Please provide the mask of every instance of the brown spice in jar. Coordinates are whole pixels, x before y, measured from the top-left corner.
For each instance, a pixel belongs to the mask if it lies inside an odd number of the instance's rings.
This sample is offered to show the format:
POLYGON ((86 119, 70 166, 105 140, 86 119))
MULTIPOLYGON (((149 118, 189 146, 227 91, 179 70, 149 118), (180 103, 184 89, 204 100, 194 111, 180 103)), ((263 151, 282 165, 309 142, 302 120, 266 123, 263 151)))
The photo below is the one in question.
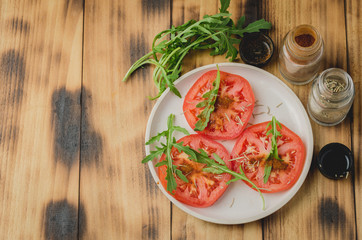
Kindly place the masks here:
POLYGON ((302 34, 295 37, 295 39, 296 43, 302 47, 308 47, 312 46, 315 41, 315 39, 312 35, 308 34, 302 34))

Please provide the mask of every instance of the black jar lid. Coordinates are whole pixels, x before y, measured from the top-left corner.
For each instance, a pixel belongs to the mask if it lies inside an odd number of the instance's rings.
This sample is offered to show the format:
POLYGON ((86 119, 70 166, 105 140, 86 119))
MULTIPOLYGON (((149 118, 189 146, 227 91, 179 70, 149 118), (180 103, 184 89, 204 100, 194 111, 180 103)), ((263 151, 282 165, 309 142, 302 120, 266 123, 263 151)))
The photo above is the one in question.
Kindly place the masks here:
POLYGON ((259 67, 260 67, 268 63, 271 59, 274 52, 274 45, 272 39, 268 36, 260 32, 256 32, 254 33, 245 33, 239 46, 239 52, 240 56, 245 63, 259 67))
POLYGON ((349 148, 344 145, 340 143, 329 143, 322 148, 317 157, 317 161, 318 167, 321 173, 326 177, 332 179, 340 179, 348 176, 349 172, 352 170, 354 162, 352 153, 349 148))

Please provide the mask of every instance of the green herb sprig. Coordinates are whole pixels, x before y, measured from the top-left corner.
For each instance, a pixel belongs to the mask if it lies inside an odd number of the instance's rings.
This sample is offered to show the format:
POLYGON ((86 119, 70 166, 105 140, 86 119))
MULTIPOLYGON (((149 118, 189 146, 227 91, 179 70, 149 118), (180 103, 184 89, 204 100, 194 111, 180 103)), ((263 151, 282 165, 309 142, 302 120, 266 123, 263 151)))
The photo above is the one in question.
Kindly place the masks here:
POLYGON ((166 160, 159 162, 154 166, 158 167, 163 165, 167 165, 166 174, 167 187, 167 191, 173 194, 173 192, 177 187, 176 180, 174 174, 175 174, 181 179, 186 182, 188 182, 187 178, 183 174, 181 170, 177 169, 177 166, 173 164, 173 161, 171 155, 171 150, 173 146, 178 146, 176 140, 173 136, 174 131, 178 131, 183 133, 189 136, 189 132, 185 129, 181 127, 172 125, 175 117, 172 113, 168 118, 167 125, 168 129, 160 133, 153 137, 145 143, 148 145, 157 141, 159 142, 162 137, 166 137, 166 144, 162 143, 161 142, 161 146, 155 146, 156 150, 150 152, 150 154, 145 157, 142 161, 143 164, 154 159, 164 154, 166 155, 166 160))
POLYGON ((258 191, 263 203, 263 210, 265 210, 265 201, 263 195, 258 187, 251 181, 247 178, 240 165, 240 173, 238 173, 229 169, 226 165, 223 159, 218 156, 217 154, 213 153, 212 155, 214 159, 210 158, 206 152, 202 149, 199 149, 199 152, 189 147, 185 147, 188 148, 183 150, 185 153, 189 155, 190 159, 200 163, 206 164, 208 166, 202 170, 208 172, 215 174, 218 174, 227 173, 233 176, 235 178, 233 178, 226 183, 227 184, 238 181, 239 180, 243 180, 247 182, 252 185, 252 187, 256 189, 258 191))
POLYGON ((197 151, 188 146, 184 146, 182 142, 177 143, 175 138, 173 136, 173 131, 179 131, 189 136, 189 132, 185 129, 181 127, 173 125, 174 116, 172 113, 168 118, 167 125, 168 129, 151 138, 146 144, 147 145, 160 141, 162 137, 166 137, 166 144, 161 142, 161 146, 155 146, 156 150, 150 152, 142 161, 142 163, 146 163, 166 153, 166 159, 154 165, 158 167, 165 165, 167 166, 166 173, 167 191, 174 195, 173 191, 177 188, 175 173, 183 182, 188 182, 188 180, 181 170, 177 169, 177 166, 173 164, 173 161, 171 155, 171 150, 173 146, 180 151, 184 152, 188 155, 190 160, 201 163, 206 164, 206 167, 202 171, 218 174, 226 173, 231 174, 234 178, 228 181, 227 184, 241 180, 247 181, 249 183, 259 192, 263 202, 263 211, 265 208, 265 201, 260 189, 253 182, 248 179, 240 166, 240 173, 234 172, 227 167, 223 159, 222 159, 216 154, 214 152, 211 159, 206 152, 202 148, 197 151))
POLYGON ((234 45, 239 44, 241 40, 236 37, 243 37, 244 33, 258 32, 262 29, 271 29, 271 23, 261 19, 249 24, 244 29, 245 20, 244 16, 239 19, 235 25, 231 18, 231 14, 227 10, 231 0, 220 0, 221 4, 220 13, 213 15, 205 15, 200 21, 191 20, 182 25, 177 27, 173 26, 169 29, 161 32, 155 36, 152 45, 152 51, 143 56, 132 65, 126 74, 122 81, 126 81, 134 71, 146 64, 152 64, 156 66, 153 73, 153 79, 155 84, 158 89, 158 95, 149 99, 156 99, 169 87, 172 92, 179 97, 181 97, 180 93, 174 85, 174 81, 178 78, 181 72, 182 59, 192 50, 211 49, 210 56, 226 54, 227 59, 234 62, 238 52, 234 45))
POLYGON ((268 183, 267 182, 271 173, 272 168, 272 164, 268 164, 267 165, 268 161, 272 161, 274 159, 278 160, 283 161, 283 160, 279 158, 277 144, 277 137, 282 136, 280 132, 277 129, 277 124, 280 128, 281 129, 282 127, 279 121, 278 122, 274 116, 273 115, 272 119, 267 125, 266 130, 267 128, 267 131, 270 126, 272 128, 268 131, 267 132, 267 136, 271 134, 271 149, 269 154, 267 158, 266 159, 264 173, 264 179, 263 177, 264 183, 268 183))
POLYGON ((195 106, 198 108, 204 108, 201 113, 197 115, 197 119, 198 117, 200 119, 196 122, 194 130, 197 131, 203 131, 206 127, 209 121, 211 113, 213 112, 215 108, 215 104, 217 97, 219 89, 220 83, 220 72, 218 66, 217 67, 217 76, 213 83, 213 88, 209 91, 205 93, 204 93, 202 97, 206 99, 201 102, 200 102, 195 106))

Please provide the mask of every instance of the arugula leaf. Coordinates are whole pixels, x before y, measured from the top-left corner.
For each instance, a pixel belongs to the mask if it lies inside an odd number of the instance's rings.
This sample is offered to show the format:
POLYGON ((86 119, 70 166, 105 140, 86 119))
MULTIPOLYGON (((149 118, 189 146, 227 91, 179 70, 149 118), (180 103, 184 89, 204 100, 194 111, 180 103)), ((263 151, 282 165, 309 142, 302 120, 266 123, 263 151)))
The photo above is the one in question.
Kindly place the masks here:
POLYGON ((206 152, 202 149, 196 150, 190 148, 190 150, 194 152, 194 153, 197 157, 197 162, 203 163, 207 165, 207 167, 203 169, 203 171, 212 173, 217 174, 227 173, 233 176, 234 178, 228 181, 226 184, 230 184, 231 183, 239 180, 243 180, 251 184, 253 188, 255 188, 259 193, 262 199, 263 205, 263 211, 265 208, 265 201, 263 196, 260 190, 253 182, 248 179, 240 166, 240 173, 238 173, 229 169, 226 165, 224 161, 215 153, 212 154, 213 158, 210 158, 206 152))
POLYGON ((263 179, 264 183, 268 183, 267 182, 270 176, 272 168, 272 165, 265 165, 263 179))
POLYGON ((208 168, 203 168, 202 172, 203 170, 203 172, 207 172, 215 174, 220 174, 224 173, 224 171, 217 169, 216 169, 212 167, 206 167, 208 168))
POLYGON ((197 131, 203 131, 206 127, 210 119, 210 114, 214 111, 215 107, 215 103, 217 98, 218 93, 220 84, 220 72, 218 66, 217 67, 217 76, 214 82, 213 83, 213 88, 209 91, 205 93, 202 97, 207 99, 197 104, 196 107, 199 108, 205 107, 200 114, 196 116, 200 119, 196 122, 194 130, 197 131))
POLYGON ((267 131, 270 126, 272 128, 267 132, 267 136, 271 134, 272 135, 271 140, 271 149, 269 154, 265 161, 265 166, 263 180, 266 184, 270 176, 272 168, 272 163, 270 162, 274 159, 278 160, 283 161, 279 156, 278 154, 277 141, 277 137, 282 136, 280 132, 278 131, 277 126, 278 125, 281 129, 282 127, 279 121, 278 122, 274 116, 273 115, 272 119, 267 125, 266 130, 267 128, 267 131))
POLYGON ((259 32, 261 28, 262 29, 270 29, 271 27, 271 23, 266 21, 263 19, 258 20, 248 25, 243 29, 240 27, 245 23, 245 19, 239 19, 239 21, 237 23, 237 28, 236 28, 232 30, 231 31, 232 34, 236 34, 240 36, 243 36, 244 33, 248 33, 259 32))
POLYGON ((143 164, 154 159, 158 157, 163 154, 165 154, 166 158, 164 161, 160 162, 155 165, 157 167, 167 165, 166 174, 167 187, 167 191, 173 194, 173 191, 177 188, 177 184, 175 178, 175 174, 182 180, 187 182, 187 178, 184 176, 180 170, 176 169, 177 166, 173 164, 173 161, 171 155, 171 150, 173 146, 180 148, 179 143, 178 145, 173 137, 173 132, 178 131, 183 133, 189 136, 189 132, 185 129, 181 127, 173 125, 175 115, 170 114, 167 121, 167 125, 168 129, 160 133, 153 137, 145 143, 148 145, 157 141, 160 142, 161 138, 164 137, 166 138, 166 144, 160 143, 162 147, 155 146, 156 150, 150 152, 150 154, 145 157, 142 161, 143 164))
POLYGON ((230 4, 230 0, 222 0, 220 1, 221 3, 221 8, 219 9, 220 13, 229 13, 227 10, 230 4))
POLYGON ((177 143, 175 138, 172 137, 174 131, 178 131, 189 135, 188 131, 181 127, 173 125, 175 115, 170 114, 167 121, 167 130, 160 133, 153 137, 146 143, 147 145, 161 140, 162 136, 166 138, 166 143, 160 143, 162 147, 154 147, 157 148, 142 160, 143 164, 163 154, 166 154, 166 159, 154 165, 157 167, 167 165, 166 171, 167 191, 174 195, 174 191, 177 187, 175 176, 179 177, 183 182, 188 182, 187 177, 173 163, 171 152, 172 147, 174 147, 188 155, 190 160, 201 163, 206 164, 206 166, 202 171, 216 174, 226 173, 231 174, 234 178, 228 181, 226 184, 240 180, 248 181, 259 193, 263 202, 263 211, 265 208, 265 200, 259 188, 252 182, 248 179, 240 166, 240 173, 234 172, 227 167, 225 161, 216 154, 214 152, 211 159, 207 152, 202 149, 194 150, 188 146, 184 146, 183 142, 177 143))
POLYGON ((167 161, 164 160, 164 161, 159 162, 155 164, 155 167, 159 167, 162 166, 167 165, 167 161))
POLYGON ((185 128, 177 126, 173 126, 173 129, 180 132, 186 134, 184 135, 189 135, 190 134, 185 128))
POLYGON ((156 150, 150 152, 150 154, 145 157, 142 161, 142 163, 145 163, 154 159, 158 157, 159 156, 160 156, 164 153, 166 149, 165 148, 167 147, 160 148, 156 147, 156 150))
POLYGON ((226 53, 226 58, 233 62, 236 58, 238 52, 234 45, 241 43, 239 37, 243 37, 243 33, 254 32, 264 29, 271 29, 271 24, 263 19, 257 21, 248 25, 244 29, 242 28, 245 22, 245 17, 241 17, 235 25, 231 18, 231 14, 227 10, 230 4, 230 0, 220 0, 221 4, 220 13, 212 15, 205 15, 200 21, 191 20, 182 25, 176 27, 174 26, 157 34, 153 40, 152 47, 152 51, 143 56, 133 64, 127 72, 122 81, 126 81, 134 71, 147 64, 151 64, 156 66, 153 73, 153 79, 158 91, 158 95, 149 99, 157 99, 168 87, 176 96, 181 97, 180 93, 174 85, 174 81, 180 77, 182 62, 185 56, 192 50, 211 49, 210 55, 221 55, 226 53))
POLYGON ((237 22, 236 28, 238 29, 242 29, 243 26, 245 22, 245 16, 242 16, 237 22))
POLYGON ((180 152, 182 151, 189 155, 191 160, 196 160, 197 158, 196 154, 187 147, 185 146, 183 146, 183 142, 179 142, 181 143, 175 143, 172 145, 180 151, 180 152))
POLYGON ((169 132, 165 131, 162 131, 164 132, 159 133, 155 136, 154 136, 148 140, 145 144, 148 145, 152 143, 161 140, 159 139, 163 137, 168 135, 166 134, 169 132))
POLYGON ((183 174, 181 170, 177 169, 175 169, 175 171, 178 177, 183 181, 187 183, 189 182, 185 175, 183 174))
POLYGON ((258 31, 261 29, 270 29, 271 27, 271 23, 264 20, 265 19, 261 19, 249 24, 246 28, 243 29, 244 33, 260 32, 258 31))
POLYGON ((222 161, 224 160, 220 158, 217 154, 213 154, 213 156, 216 162, 221 165, 226 165, 224 161, 222 161))

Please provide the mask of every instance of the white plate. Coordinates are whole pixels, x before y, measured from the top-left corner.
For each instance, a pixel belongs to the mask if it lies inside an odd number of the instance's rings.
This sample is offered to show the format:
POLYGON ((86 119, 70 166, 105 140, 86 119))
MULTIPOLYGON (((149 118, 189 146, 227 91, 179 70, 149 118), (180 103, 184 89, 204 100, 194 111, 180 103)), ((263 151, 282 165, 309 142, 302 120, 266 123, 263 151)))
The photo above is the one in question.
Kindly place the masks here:
MULTIPOLYGON (((176 200, 169 194, 165 190, 159 180, 156 169, 154 165, 157 161, 149 162, 149 168, 154 179, 163 193, 178 207, 187 213, 200 219, 214 223, 225 224, 238 224, 245 223, 257 220, 267 216, 278 210, 284 205, 294 196, 301 186, 305 179, 309 170, 312 158, 313 148, 313 135, 312 130, 308 116, 301 102, 291 89, 275 76, 261 69, 249 65, 234 63, 220 63, 218 65, 220 70, 241 76, 248 80, 252 87, 258 104, 263 105, 254 107, 254 117, 252 116, 249 122, 253 124, 271 120, 271 114, 275 116, 283 124, 300 136, 306 148, 306 160, 303 170, 299 179, 293 187, 289 190, 277 193, 269 193, 264 194, 266 205, 266 209, 262 211, 262 201, 258 193, 240 181, 231 184, 220 199, 213 205, 207 208, 197 208, 186 205, 176 200), (264 114, 258 114, 264 112, 264 114)), ((167 129, 167 118, 172 112, 175 116, 175 125, 185 127, 190 133, 194 133, 187 123, 182 111, 183 100, 166 90, 158 100, 153 109, 149 118, 146 131, 145 140, 147 140, 158 133, 167 129)), ((185 74, 174 83, 182 96, 185 96, 188 90, 199 77, 204 73, 210 70, 216 69, 216 64, 212 64, 195 69, 185 74)), ((235 140, 229 141, 220 141, 231 153, 235 140)), ((146 146, 146 154, 148 155, 154 146, 146 146)), ((176 139, 182 138, 182 134, 175 134, 176 139)))

